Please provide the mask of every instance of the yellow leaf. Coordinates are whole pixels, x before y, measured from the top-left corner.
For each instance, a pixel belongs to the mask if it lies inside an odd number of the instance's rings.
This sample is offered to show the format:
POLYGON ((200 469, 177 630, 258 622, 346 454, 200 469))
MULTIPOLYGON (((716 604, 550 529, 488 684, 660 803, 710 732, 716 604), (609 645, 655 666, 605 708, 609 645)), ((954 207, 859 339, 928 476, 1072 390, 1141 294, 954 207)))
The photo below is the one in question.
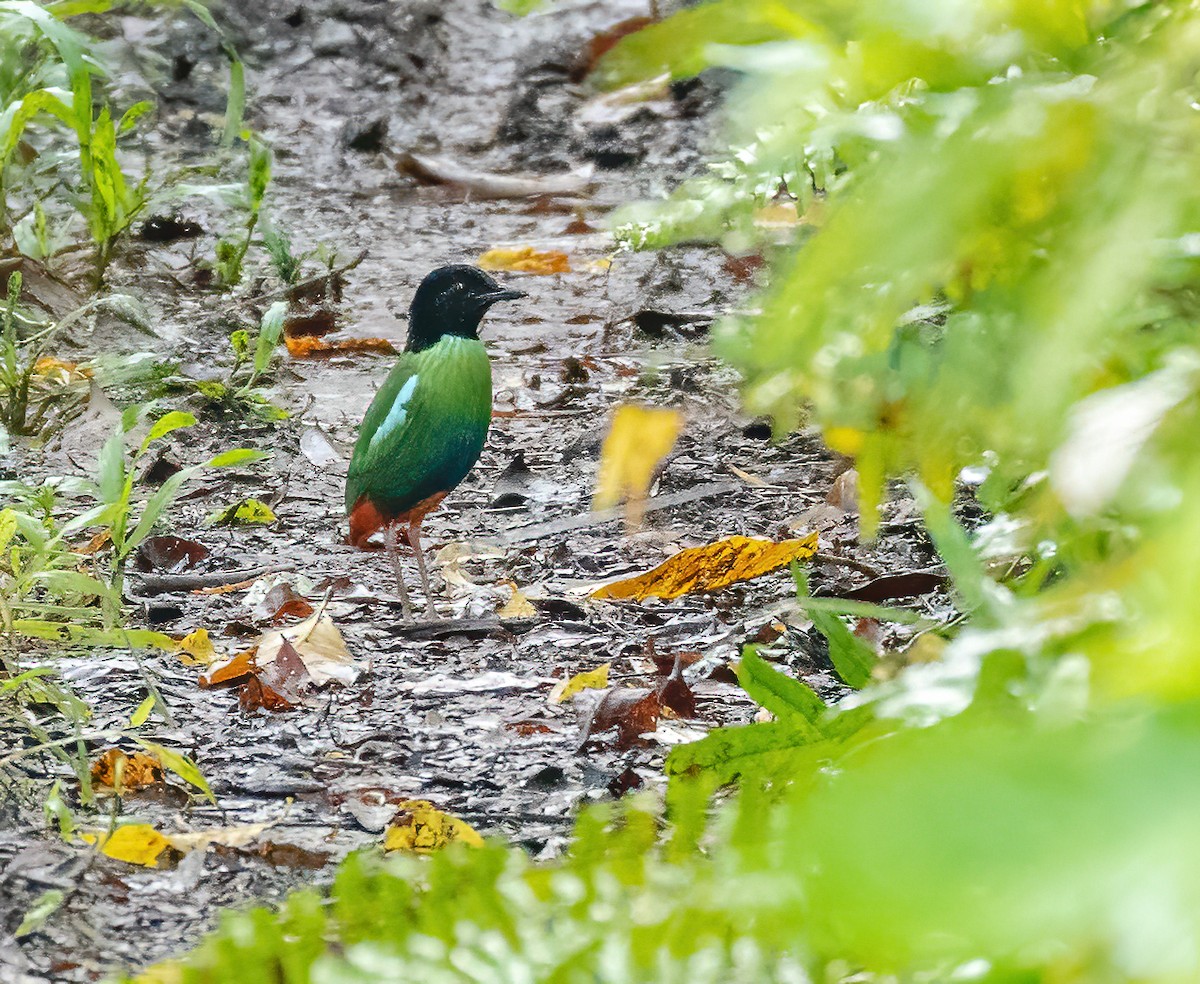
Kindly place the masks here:
POLYGON ((653 408, 630 404, 618 408, 602 449, 594 505, 596 509, 610 508, 625 499, 627 503, 627 521, 631 527, 640 524, 644 502, 658 466, 674 445, 682 426, 682 414, 676 410, 653 408))
POLYGON ((146 824, 132 824, 116 828, 110 835, 101 834, 81 834, 82 838, 89 843, 98 844, 102 853, 115 859, 147 867, 157 867, 159 855, 170 845, 168 840, 151 826, 146 824))
POLYGON ((215 511, 208 516, 208 523, 215 525, 265 525, 275 522, 276 517, 272 510, 265 503, 253 498, 248 498, 223 509, 215 511))
POLYGON ((509 582, 509 587, 511 591, 511 597, 497 612, 497 617, 502 620, 509 619, 529 618, 536 616, 537 611, 526 596, 520 591, 514 582, 509 582))
POLYGON ((857 429, 848 427, 829 427, 824 430, 823 435, 825 442, 830 449, 849 456, 856 456, 862 449, 864 436, 863 432, 857 429))
POLYGON ((803 538, 779 542, 736 536, 700 547, 685 549, 649 572, 603 586, 592 593, 591 597, 598 598, 641 600, 650 596, 672 599, 691 593, 716 591, 735 583, 763 575, 796 561, 810 558, 817 550, 818 534, 814 532, 803 538))
POLYGON ((566 254, 556 251, 539 251, 530 246, 500 247, 488 250, 479 257, 478 266, 484 270, 521 272, 542 275, 570 272, 569 260, 566 254))
POLYGON ((183 663, 190 666, 207 666, 216 661, 219 657, 206 629, 202 628, 197 628, 179 641, 177 651, 183 663))
POLYGON ((386 831, 384 849, 390 851, 396 850, 414 853, 431 853, 442 849, 455 841, 476 847, 483 846, 483 839, 468 823, 436 809, 429 801, 409 800, 399 804, 400 811, 392 825, 386 831))
POLYGON ((133 984, 183 984, 185 967, 182 961, 173 959, 160 962, 148 967, 132 979, 133 984))
POLYGON ((608 685, 609 663, 605 663, 595 669, 579 673, 573 676, 568 680, 558 683, 551 692, 549 699, 551 703, 562 703, 574 696, 584 689, 605 689, 608 685))

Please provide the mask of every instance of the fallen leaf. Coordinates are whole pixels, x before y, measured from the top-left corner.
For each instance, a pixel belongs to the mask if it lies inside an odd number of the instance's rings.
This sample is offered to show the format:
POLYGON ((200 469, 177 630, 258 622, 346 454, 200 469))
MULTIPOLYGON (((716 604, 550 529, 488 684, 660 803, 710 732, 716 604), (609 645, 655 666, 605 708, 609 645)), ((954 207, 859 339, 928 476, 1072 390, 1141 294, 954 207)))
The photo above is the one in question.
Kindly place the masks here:
POLYGON ((511 597, 497 612, 497 617, 502 620, 511 619, 529 618, 537 615, 537 611, 526 596, 519 590, 515 583, 510 581, 508 585, 511 591, 511 597))
POLYGON ((778 542, 767 540, 736 536, 703 546, 683 550, 649 572, 605 585, 592 592, 592 598, 641 600, 652 596, 671 599, 692 593, 717 591, 735 583, 757 577, 813 555, 817 548, 818 534, 814 532, 803 538, 778 542))
POLYGON ((837 593, 832 596, 866 602, 879 603, 897 599, 916 597, 937 590, 947 582, 946 573, 935 571, 909 571, 901 573, 880 576, 856 589, 837 593))
POLYGON ((237 654, 211 666, 208 673, 200 676, 197 682, 203 687, 212 687, 239 682, 254 672, 254 662, 255 648, 237 654))
POLYGON ((194 567, 208 557, 210 552, 207 547, 197 541, 169 535, 147 537, 139 546, 135 556, 135 566, 137 570, 145 573, 156 572, 177 573, 194 567))
POLYGON ((655 690, 647 688, 621 688, 607 691, 596 705, 584 726, 577 748, 581 750, 592 735, 614 727, 618 728, 617 748, 629 749, 641 734, 655 730, 661 709, 658 695, 655 690))
POLYGON ((326 357, 339 354, 370 352, 385 354, 395 354, 396 350, 394 344, 387 339, 375 337, 364 338, 350 337, 330 340, 325 338, 310 335, 286 336, 285 343, 289 354, 294 358, 307 358, 326 357))
POLYGON ((285 629, 268 631, 259 640, 255 662, 260 671, 275 660, 286 642, 303 664, 314 686, 322 686, 331 681, 349 685, 357 679, 360 669, 350 655, 340 631, 328 615, 318 612, 303 621, 285 629))
POLYGON ((602 448, 596 491, 593 504, 596 509, 610 508, 625 499, 627 506, 626 520, 630 527, 639 526, 644 510, 644 502, 660 463, 675 445, 684 419, 678 410, 653 408, 630 404, 618 408, 602 448))
POLYGON ((661 707, 668 709, 678 716, 688 718, 695 717, 697 712, 694 693, 688 685, 683 675, 684 653, 677 653, 672 671, 662 682, 658 688, 657 693, 661 707))
POLYGON ((848 513, 857 513, 859 508, 858 495, 858 474, 855 468, 850 468, 840 474, 834 481, 827 496, 825 501, 836 508, 848 513))
POLYGON ((243 682, 238 694, 239 705, 243 711, 248 713, 255 710, 262 709, 270 711, 278 711, 294 709, 296 705, 266 684, 257 676, 252 674, 243 682))
POLYGON ((210 525, 267 525, 276 521, 276 516, 269 506, 255 498, 248 498, 222 509, 217 510, 209 514, 207 521, 210 525))
POLYGON ((332 860, 332 852, 310 850, 296 845, 267 841, 257 845, 254 853, 275 867, 283 867, 306 870, 321 870, 332 860))
POLYGON ((529 737, 536 734, 545 734, 553 732, 553 728, 543 722, 526 720, 507 722, 504 726, 509 730, 515 731, 520 737, 529 737))
POLYGON ((333 444, 329 437, 319 426, 309 426, 302 431, 299 440, 299 448, 304 455, 315 467, 324 468, 344 460, 343 456, 333 444))
POLYGON ((549 697, 550 703, 559 704, 568 700, 585 689, 605 689, 608 685, 608 678, 610 663, 605 663, 595 669, 576 674, 567 680, 561 681, 553 688, 549 697))
POLYGON ((88 556, 93 556, 97 554, 111 543, 111 529, 104 529, 93 535, 87 544, 82 547, 74 549, 74 552, 88 556))
POLYGON ((89 843, 98 845, 101 852, 111 858, 147 867, 157 867, 160 856, 170 845, 169 840, 148 824, 130 824, 116 828, 112 833, 87 833, 81 834, 82 839, 89 843))
POLYGON ((76 363, 62 360, 49 356, 42 356, 34 363, 31 379, 33 383, 46 383, 63 386, 75 383, 82 383, 92 378, 93 374, 91 369, 80 367, 76 363))
POLYGON ((254 605, 254 615, 274 623, 278 623, 289 617, 305 618, 313 614, 315 609, 308 599, 296 591, 292 584, 286 581, 281 581, 270 588, 260 602, 254 605))
POLYGON ((499 247, 487 250, 478 259, 478 265, 482 270, 520 272, 538 275, 547 275, 570 272, 569 260, 566 254, 558 251, 539 251, 530 245, 516 247, 499 247))
POLYGON ((455 842, 477 847, 483 846, 483 838, 466 822, 436 809, 430 802, 421 800, 405 800, 398 805, 398 812, 385 834, 384 849, 390 851, 403 851, 420 854, 433 853, 455 842))
POLYGON ((260 708, 273 711, 293 708, 301 703, 302 692, 311 681, 311 677, 304 662, 295 648, 288 640, 284 639, 271 661, 257 667, 255 674, 246 681, 239 695, 239 702, 244 712, 260 708))
POLYGON ((136 752, 130 755, 117 748, 109 748, 91 764, 91 776, 93 783, 116 790, 118 792, 143 788, 160 783, 163 779, 163 764, 154 756, 141 752, 136 752))
POLYGON ((180 851, 189 851, 204 848, 213 844, 238 848, 251 844, 263 833, 274 826, 278 821, 219 828, 211 828, 180 834, 172 834, 167 838, 169 845, 180 851))
POLYGON ((208 666, 216 662, 219 657, 211 640, 207 629, 200 627, 179 640, 177 651, 184 665, 193 666, 208 666))

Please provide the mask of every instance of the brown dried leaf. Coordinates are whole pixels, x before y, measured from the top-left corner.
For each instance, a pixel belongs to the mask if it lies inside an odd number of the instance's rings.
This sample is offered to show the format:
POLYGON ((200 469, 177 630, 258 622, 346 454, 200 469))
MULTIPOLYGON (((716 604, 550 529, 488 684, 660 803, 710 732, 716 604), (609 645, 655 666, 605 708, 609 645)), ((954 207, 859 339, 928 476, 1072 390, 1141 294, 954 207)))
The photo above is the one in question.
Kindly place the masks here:
POLYGON ((91 780, 98 785, 114 789, 118 791, 140 789, 163 782, 163 768, 161 762, 155 756, 142 752, 135 752, 131 756, 116 748, 109 748, 91 764, 91 780))
POLYGON ((655 730, 661 708, 657 692, 648 688, 622 688, 610 690, 603 695, 585 724, 577 749, 582 749, 591 736, 614 727, 618 728, 617 748, 630 748, 641 734, 655 730))
POLYGON ((147 537, 140 545, 135 555, 135 565, 138 571, 176 573, 193 568, 209 556, 210 550, 198 541, 168 535, 147 537))
POLYGON ((779 542, 736 536, 700 547, 685 549, 649 572, 603 586, 592 593, 592 598, 641 600, 653 596, 670 599, 692 593, 717 591, 735 583, 757 577, 813 555, 817 548, 818 534, 814 532, 803 538, 779 542))

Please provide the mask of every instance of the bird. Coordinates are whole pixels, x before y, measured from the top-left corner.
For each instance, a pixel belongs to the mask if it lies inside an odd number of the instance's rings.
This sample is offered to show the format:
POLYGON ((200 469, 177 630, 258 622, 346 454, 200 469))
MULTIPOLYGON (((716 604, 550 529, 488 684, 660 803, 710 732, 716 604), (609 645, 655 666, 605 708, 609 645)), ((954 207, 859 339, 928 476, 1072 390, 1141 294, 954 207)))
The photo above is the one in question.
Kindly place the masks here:
POLYGON ((472 470, 484 446, 492 415, 492 366, 478 331, 483 317, 494 303, 526 297, 524 292, 506 288, 477 267, 451 264, 431 271, 416 288, 410 307, 406 348, 363 415, 346 479, 345 507, 349 522, 349 543, 365 550, 372 535, 382 530, 405 620, 412 620, 413 612, 398 552, 398 544, 405 541, 413 550, 425 595, 427 616, 437 618, 420 539, 422 521, 472 470))

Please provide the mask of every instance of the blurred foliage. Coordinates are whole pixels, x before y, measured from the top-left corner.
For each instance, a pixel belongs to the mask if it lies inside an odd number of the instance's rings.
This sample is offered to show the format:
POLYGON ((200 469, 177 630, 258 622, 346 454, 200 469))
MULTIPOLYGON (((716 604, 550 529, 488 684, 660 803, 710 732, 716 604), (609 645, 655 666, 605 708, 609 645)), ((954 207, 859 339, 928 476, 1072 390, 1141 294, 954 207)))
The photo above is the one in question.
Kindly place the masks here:
POLYGON ((663 202, 631 206, 618 217, 618 234, 638 248, 697 238, 771 259, 759 313, 725 324, 717 345, 746 375, 746 401, 788 429, 809 413, 832 447, 856 458, 866 533, 889 480, 906 479, 951 579, 963 617, 948 625, 917 625, 925 653, 888 653, 879 662, 839 618, 841 612, 912 622, 915 616, 811 598, 799 577, 800 598, 852 693, 834 706, 748 650, 738 680, 774 717, 672 750, 666 811, 638 801, 586 811, 567 857, 537 865, 515 850, 448 851, 426 863, 350 859, 327 904, 305 892, 274 913, 236 913, 169 978, 220 982, 255 967, 264 978, 292 981, 828 981, 1179 982, 1200 979, 1200 784, 1200 623, 1193 600, 1200 588, 1200 469, 1192 449, 1200 411, 1197 306, 1200 11, 1194 4, 1071 0, 719 0, 689 8, 621 42, 600 62, 599 77, 609 86, 723 66, 739 73, 727 102, 728 154, 663 202), (990 519, 969 532, 954 510, 966 474, 990 519))

